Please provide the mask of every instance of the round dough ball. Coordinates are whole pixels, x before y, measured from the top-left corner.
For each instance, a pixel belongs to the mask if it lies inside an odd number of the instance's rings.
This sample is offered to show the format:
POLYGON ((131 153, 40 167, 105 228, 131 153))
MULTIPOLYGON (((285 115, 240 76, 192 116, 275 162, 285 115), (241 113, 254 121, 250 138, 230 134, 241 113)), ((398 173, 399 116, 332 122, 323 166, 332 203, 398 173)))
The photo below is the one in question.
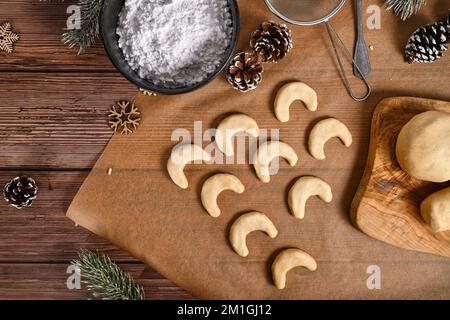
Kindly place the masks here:
POLYGON ((398 162, 403 170, 415 178, 432 182, 444 182, 450 180, 450 114, 446 112, 436 111, 428 111, 417 115, 410 120, 401 130, 397 140, 396 149, 396 154, 398 162))
POLYGON ((439 232, 443 231, 450 230, 450 187, 434 193, 427 197, 421 204, 420 208, 421 214, 424 219, 431 227, 435 232, 439 232))

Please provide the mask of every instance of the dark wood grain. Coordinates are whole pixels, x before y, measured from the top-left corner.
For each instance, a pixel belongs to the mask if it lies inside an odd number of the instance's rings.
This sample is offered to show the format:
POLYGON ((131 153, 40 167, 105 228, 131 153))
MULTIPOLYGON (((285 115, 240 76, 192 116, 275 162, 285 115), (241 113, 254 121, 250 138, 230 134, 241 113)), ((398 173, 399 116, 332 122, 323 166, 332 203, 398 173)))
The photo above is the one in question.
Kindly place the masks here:
MULTIPOLYGON (((8 299, 85 299, 92 296, 87 290, 85 284, 81 283, 81 289, 69 289, 67 286, 67 279, 72 274, 68 273, 69 262, 61 263, 16 263, 12 262, 7 264, 0 263, 0 290, 2 300, 8 299)), ((192 299, 192 296, 184 290, 178 287, 141 263, 119 263, 120 267, 131 274, 144 288, 146 299, 158 300, 159 299, 192 299)))
POLYGON ((110 106, 120 99, 133 100, 139 90, 116 73, 0 73, 0 138, 2 142, 0 146, 0 168, 88 168, 92 167, 113 132, 108 126, 107 114, 110 106))

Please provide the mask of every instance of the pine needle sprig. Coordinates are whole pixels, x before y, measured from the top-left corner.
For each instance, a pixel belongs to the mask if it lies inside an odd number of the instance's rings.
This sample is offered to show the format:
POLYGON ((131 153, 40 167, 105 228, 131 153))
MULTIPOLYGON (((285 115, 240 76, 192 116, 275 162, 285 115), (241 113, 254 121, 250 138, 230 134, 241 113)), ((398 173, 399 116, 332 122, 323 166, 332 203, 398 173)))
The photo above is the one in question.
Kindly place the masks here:
POLYGON ((76 265, 80 270, 82 282, 87 284, 87 289, 92 292, 94 297, 105 300, 144 300, 145 297, 143 288, 135 283, 130 274, 120 269, 118 265, 111 261, 109 257, 103 254, 98 254, 86 249, 82 249, 79 253, 79 259, 72 261, 72 264, 76 265))
POLYGON ((81 18, 80 25, 80 29, 75 29, 69 30, 62 35, 62 40, 64 44, 68 44, 70 48, 78 48, 78 55, 82 54, 89 47, 94 43, 99 34, 99 19, 102 1, 103 0, 79 0, 80 12, 81 18))
POLYGON ((425 4, 426 0, 386 0, 386 4, 387 10, 393 9, 396 15, 400 17, 403 20, 405 20, 411 16, 419 11, 421 7, 425 4))

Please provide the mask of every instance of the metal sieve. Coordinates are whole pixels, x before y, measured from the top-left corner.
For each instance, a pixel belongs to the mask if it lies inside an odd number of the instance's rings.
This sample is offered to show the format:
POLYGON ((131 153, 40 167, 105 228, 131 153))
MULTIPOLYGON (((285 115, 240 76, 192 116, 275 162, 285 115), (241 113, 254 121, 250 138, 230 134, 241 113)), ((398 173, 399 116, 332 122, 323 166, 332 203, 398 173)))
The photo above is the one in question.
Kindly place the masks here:
POLYGON ((268 8, 276 15, 285 21, 289 23, 301 26, 310 26, 324 23, 333 46, 334 51, 338 62, 341 75, 345 87, 350 96, 357 101, 365 101, 369 96, 372 89, 366 78, 362 75, 362 79, 367 89, 367 93, 363 96, 359 97, 355 95, 348 80, 338 48, 339 45, 348 59, 352 61, 354 67, 361 75, 363 74, 358 67, 349 51, 330 22, 330 19, 335 16, 344 5, 346 0, 264 0, 268 8))

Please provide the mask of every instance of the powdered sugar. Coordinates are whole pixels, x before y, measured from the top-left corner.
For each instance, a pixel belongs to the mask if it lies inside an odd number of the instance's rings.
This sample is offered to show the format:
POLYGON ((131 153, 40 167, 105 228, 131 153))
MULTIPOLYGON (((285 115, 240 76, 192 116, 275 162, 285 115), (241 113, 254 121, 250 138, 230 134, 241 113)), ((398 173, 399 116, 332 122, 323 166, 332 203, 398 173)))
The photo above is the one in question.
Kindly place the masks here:
POLYGON ((227 0, 126 0, 119 16, 117 31, 119 38, 119 45, 130 67, 138 73, 140 77, 151 81, 156 85, 170 88, 191 86, 205 79, 218 68, 225 58, 225 53, 231 42, 232 30, 232 20, 227 0))

